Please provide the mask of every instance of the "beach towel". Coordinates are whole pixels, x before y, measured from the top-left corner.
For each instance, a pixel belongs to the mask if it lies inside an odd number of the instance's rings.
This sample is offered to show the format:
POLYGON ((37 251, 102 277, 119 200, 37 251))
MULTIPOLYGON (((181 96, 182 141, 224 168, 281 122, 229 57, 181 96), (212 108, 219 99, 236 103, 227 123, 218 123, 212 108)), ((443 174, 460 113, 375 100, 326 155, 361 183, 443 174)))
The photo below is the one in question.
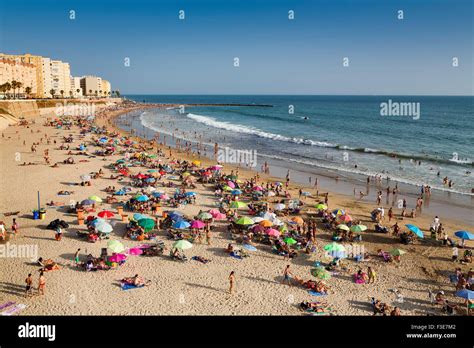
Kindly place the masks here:
POLYGON ((236 254, 232 252, 231 254, 230 252, 230 256, 231 256, 238 259, 242 259, 242 257, 241 256, 236 254))
POLYGON ((123 283, 121 285, 121 289, 124 290, 135 289, 144 287, 146 285, 143 285, 137 286, 133 284, 123 283))
POLYGON ((453 283, 457 283, 458 281, 458 277, 454 274, 452 275, 450 275, 449 278, 450 282, 453 283))
POLYGON ((308 293, 314 296, 326 296, 327 294, 328 293, 324 293, 313 291, 315 290, 309 290, 308 293))
POLYGON ((198 256, 194 256, 190 259, 195 260, 204 264, 205 264, 211 261, 212 260, 204 260, 200 257, 198 256))
POLYGON ((8 301, 10 302, 7 302, 3 304, 0 305, 0 310, 2 310, 15 304, 17 302, 12 301, 8 301))
POLYGON ((24 304, 18 304, 2 312, 1 311, 1 315, 5 316, 9 316, 14 314, 26 308, 28 306, 24 304))

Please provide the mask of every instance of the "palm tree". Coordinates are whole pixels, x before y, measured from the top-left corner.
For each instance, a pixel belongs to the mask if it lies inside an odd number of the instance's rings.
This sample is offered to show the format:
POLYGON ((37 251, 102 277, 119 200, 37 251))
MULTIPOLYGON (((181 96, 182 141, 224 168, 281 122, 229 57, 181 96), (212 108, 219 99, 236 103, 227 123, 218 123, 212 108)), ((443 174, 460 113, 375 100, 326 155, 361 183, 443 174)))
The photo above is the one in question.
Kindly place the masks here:
POLYGON ((89 90, 89 95, 92 95, 92 89, 89 90))
POLYGON ((32 88, 28 86, 28 87, 25 88, 25 92, 28 97, 29 97, 30 94, 32 90, 32 88))
POLYGON ((6 88, 6 83, 2 84, 0 86, 0 93, 1 91, 4 95, 5 94, 6 88))
POLYGON ((99 95, 102 96, 102 90, 99 90, 99 95))
POLYGON ((120 98, 120 94, 119 90, 116 90, 115 92, 118 98, 120 98))
POLYGON ((14 79, 11 83, 11 87, 13 90, 13 99, 15 99, 15 94, 18 82, 15 80, 14 79))
POLYGON ((95 89, 95 95, 97 98, 98 93, 97 89, 96 91, 95 89))
POLYGON ((7 82, 5 84, 5 92, 7 92, 7 95, 10 90, 11 88, 11 83, 7 82))
POLYGON ((54 96, 56 92, 54 89, 52 89, 49 91, 52 96, 53 100, 54 98, 54 96))
POLYGON ((64 92, 64 90, 60 90, 61 97, 63 98, 64 92))
POLYGON ((79 94, 81 90, 80 89, 76 89, 77 94, 79 94))
POLYGON ((71 100, 73 96, 73 91, 71 90, 70 89, 69 93, 71 100))
POLYGON ((23 85, 23 83, 19 82, 17 82, 18 93, 18 97, 19 97, 20 89, 23 85))

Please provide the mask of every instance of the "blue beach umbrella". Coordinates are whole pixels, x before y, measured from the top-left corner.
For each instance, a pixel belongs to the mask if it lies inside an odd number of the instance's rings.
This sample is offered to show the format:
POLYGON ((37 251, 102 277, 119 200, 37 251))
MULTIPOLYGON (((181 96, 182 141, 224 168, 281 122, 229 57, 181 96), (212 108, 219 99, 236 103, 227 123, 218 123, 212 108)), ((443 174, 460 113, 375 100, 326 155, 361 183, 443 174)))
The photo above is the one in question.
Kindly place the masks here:
POLYGON ((138 213, 134 213, 136 214, 133 214, 133 219, 137 221, 141 219, 148 218, 146 215, 138 213))
POLYGON ((463 289, 456 292, 456 296, 459 297, 470 300, 474 299, 474 291, 466 289, 463 289))
POLYGON ((180 229, 185 229, 189 227, 190 227, 190 223, 184 220, 178 220, 173 224, 173 228, 180 229))
POLYGON ((115 192, 115 195, 125 195, 126 193, 126 192, 122 190, 119 190, 115 192))
POLYGON ((170 219, 182 218, 182 213, 178 211, 173 211, 167 215, 170 217, 172 218, 170 219))
POLYGON ((197 194, 194 192, 186 192, 185 195, 189 197, 190 196, 194 196, 197 194))
POLYGON ((82 201, 81 200, 81 205, 91 205, 97 202, 94 201, 89 199, 87 199, 82 201))
POLYGON ((423 233, 417 226, 409 224, 406 224, 405 226, 416 235, 420 238, 424 238, 424 234, 423 233))
POLYGON ((236 190, 232 190, 231 193, 233 195, 238 195, 242 194, 242 191, 238 189, 234 189, 236 190))
POLYGON ((463 230, 459 231, 457 231, 453 234, 457 237, 461 239, 470 240, 474 240, 474 234, 471 233, 463 230))
POLYGON ((136 199, 136 200, 140 202, 144 202, 149 200, 148 196, 144 195, 140 195, 134 198, 136 199))
POLYGON ((155 181, 157 180, 154 178, 148 178, 144 180, 148 183, 156 182, 155 181))
POLYGON ((106 220, 101 218, 95 218, 94 220, 90 222, 90 226, 91 225, 95 227, 99 224, 102 223, 106 223, 106 220))

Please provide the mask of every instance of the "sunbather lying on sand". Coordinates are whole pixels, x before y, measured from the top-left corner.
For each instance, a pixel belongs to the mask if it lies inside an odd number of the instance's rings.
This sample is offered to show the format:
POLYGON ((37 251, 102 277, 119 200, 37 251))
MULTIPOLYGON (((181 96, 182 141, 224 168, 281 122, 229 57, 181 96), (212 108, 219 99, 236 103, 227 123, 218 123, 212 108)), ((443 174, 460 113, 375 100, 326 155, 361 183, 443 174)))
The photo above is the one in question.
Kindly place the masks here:
POLYGON ((147 281, 143 278, 136 274, 135 276, 131 277, 127 277, 122 279, 121 282, 123 284, 133 285, 138 287, 139 286, 143 286, 150 285, 148 284, 152 281, 147 281))
POLYGON ((44 258, 40 257, 37 262, 39 266, 43 267, 39 270, 45 272, 49 271, 58 270, 60 269, 59 265, 51 259, 44 260, 42 259, 44 258))

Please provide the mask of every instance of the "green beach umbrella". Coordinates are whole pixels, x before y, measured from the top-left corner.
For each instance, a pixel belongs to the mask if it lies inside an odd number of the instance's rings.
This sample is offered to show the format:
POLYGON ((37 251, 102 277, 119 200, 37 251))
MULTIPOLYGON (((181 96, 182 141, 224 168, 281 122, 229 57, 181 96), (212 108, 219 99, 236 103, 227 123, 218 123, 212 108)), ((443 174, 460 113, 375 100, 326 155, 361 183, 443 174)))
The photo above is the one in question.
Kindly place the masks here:
POLYGON ((328 208, 327 205, 321 203, 315 206, 315 208, 319 210, 324 210, 328 208))
POLYGON ((210 213, 204 212, 203 212, 199 214, 198 217, 201 220, 208 220, 213 218, 213 217, 210 213))
POLYGON ((289 245, 292 245, 297 243, 298 242, 294 239, 290 237, 288 237, 284 239, 284 242, 289 245))
POLYGON ((340 252, 345 251, 345 247, 342 245, 335 242, 332 243, 327 245, 322 248, 326 251, 331 252, 340 252))
POLYGON ((406 251, 396 248, 395 248, 390 251, 391 256, 392 255, 395 256, 399 256, 407 253, 406 252, 406 251))
POLYGON ((223 187, 224 192, 225 191, 232 191, 233 190, 230 186, 226 185, 223 187))
POLYGON ((125 248, 122 243, 117 240, 110 240, 107 245, 107 246, 112 252, 119 253, 125 250, 125 248))
POLYGON ((239 225, 252 225, 256 223, 251 219, 248 217, 240 217, 239 219, 235 220, 235 223, 239 225))
POLYGON ((243 202, 239 201, 234 201, 230 204, 230 208, 237 209, 243 208, 247 207, 247 204, 243 202))
POLYGON ((192 244, 188 241, 183 239, 178 241, 173 244, 173 248, 180 249, 180 250, 184 250, 192 248, 192 244))
POLYGON ((349 231, 350 229, 347 225, 343 224, 339 224, 338 226, 337 224, 337 229, 343 230, 345 231, 349 231))
POLYGON ((331 278, 331 275, 322 265, 311 270, 311 273, 314 277, 325 280, 331 278))
POLYGON ((143 218, 139 220, 138 221, 138 225, 144 228, 145 230, 145 232, 147 232, 151 230, 155 227, 155 222, 153 219, 149 218, 143 218))
POLYGON ((353 232, 362 232, 366 230, 367 230, 367 226, 363 225, 354 225, 352 226, 351 226, 350 230, 353 232))
POLYGON ((87 199, 100 203, 102 202, 102 199, 99 197, 95 195, 91 196, 87 199))

